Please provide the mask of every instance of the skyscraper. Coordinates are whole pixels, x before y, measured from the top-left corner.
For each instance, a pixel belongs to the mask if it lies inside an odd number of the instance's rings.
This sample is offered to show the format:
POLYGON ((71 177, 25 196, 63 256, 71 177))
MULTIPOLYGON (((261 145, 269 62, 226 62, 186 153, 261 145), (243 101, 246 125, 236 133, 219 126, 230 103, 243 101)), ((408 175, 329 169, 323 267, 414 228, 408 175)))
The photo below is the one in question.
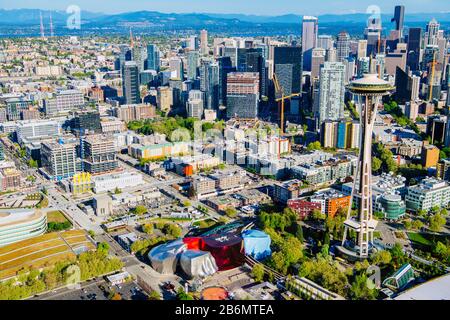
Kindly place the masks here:
POLYGON ((219 64, 215 62, 207 61, 202 61, 200 68, 200 90, 205 93, 205 105, 206 109, 210 109, 217 110, 219 106, 219 90, 220 92, 219 83, 219 64))
POLYGON ((172 88, 166 86, 164 87, 158 87, 157 90, 157 106, 159 110, 167 114, 170 112, 173 105, 173 97, 172 88))
POLYGON ((314 48, 312 52, 312 59, 311 78, 313 79, 318 78, 320 71, 321 66, 325 61, 326 50, 321 48, 314 48))
POLYGON ((323 66, 320 70, 319 104, 319 108, 318 112, 319 124, 326 120, 337 120, 344 117, 344 98, 345 90, 344 86, 345 80, 345 67, 343 63, 339 62, 325 62, 323 66))
POLYGON ((219 105, 226 105, 227 85, 227 77, 228 73, 235 71, 235 69, 232 65, 232 62, 230 57, 226 56, 225 57, 221 57, 217 59, 217 61, 219 68, 219 105))
POLYGON ((338 34, 337 41, 337 62, 343 62, 345 58, 349 56, 350 49, 349 45, 350 37, 348 33, 343 31, 338 34))
POLYGON ((189 91, 189 97, 187 103, 186 101, 186 105, 187 113, 188 117, 192 117, 200 119, 202 118, 204 109, 203 93, 199 90, 193 90, 189 91))
POLYGON ((198 51, 189 51, 187 54, 187 79, 190 80, 195 80, 197 77, 197 72, 199 60, 199 55, 198 51))
POLYGON ((120 49, 118 64, 116 70, 121 70, 123 65, 124 65, 125 61, 130 61, 131 59, 131 51, 128 45, 120 45, 119 49, 120 49))
POLYGON ((344 223, 345 228, 342 245, 337 248, 343 254, 352 258, 365 259, 370 255, 374 238, 373 234, 377 225, 377 221, 373 219, 372 194, 372 134, 378 106, 381 102, 382 97, 391 93, 394 89, 389 83, 378 78, 376 74, 366 74, 363 78, 353 81, 347 88, 354 96, 361 112, 360 116, 361 130, 361 143, 357 171, 355 175, 352 199, 359 198, 358 213, 357 219, 351 216, 351 207, 348 211, 347 219, 344 223), (356 241, 348 240, 347 236, 349 229, 356 233, 356 241))
POLYGON ((146 48, 142 46, 135 45, 131 50, 132 58, 133 61, 135 61, 138 68, 139 72, 141 72, 145 70, 145 66, 146 48))
POLYGON ((298 46, 286 46, 282 47, 274 47, 274 71, 283 90, 285 95, 289 95, 293 93, 300 93, 302 88, 301 89, 302 75, 302 48, 298 46))
POLYGON ((267 76, 265 59, 263 56, 263 48, 250 48, 248 49, 238 48, 238 52, 237 59, 238 62, 237 71, 244 72, 257 72, 260 76, 260 96, 267 95, 267 76))
POLYGON ((312 49, 317 46, 318 28, 318 18, 311 16, 303 16, 302 27, 302 43, 303 65, 303 70, 311 71, 312 55, 312 49))
POLYGON ((199 49, 199 40, 197 35, 191 35, 189 39, 189 48, 191 51, 195 51, 199 49))
POLYGON ((147 69, 159 71, 160 69, 160 54, 158 49, 156 45, 150 43, 147 47, 147 69))
POLYGON ((135 61, 126 61, 122 68, 122 81, 123 95, 125 99, 125 104, 137 104, 141 103, 140 93, 139 88, 139 72, 138 67, 135 61))
POLYGON ((259 74, 254 72, 232 72, 227 74, 227 117, 230 118, 234 117, 245 118, 250 118, 252 119, 257 118, 258 114, 259 92, 259 74))
POLYGON ((407 53, 407 64, 411 70, 412 71, 418 71, 420 68, 420 55, 422 36, 422 29, 420 28, 409 28, 408 42, 407 53))
POLYGON ((425 45, 438 45, 438 37, 440 25, 434 18, 428 23, 426 30, 425 39, 425 45))
POLYGON ((362 40, 358 40, 357 57, 358 59, 367 56, 367 40, 361 39, 362 40))
POLYGON ((391 22, 395 22, 395 30, 398 31, 399 31, 399 38, 401 39, 403 36, 403 31, 404 17, 405 7, 402 5, 398 5, 400 6, 395 6, 394 16, 391 20, 391 22))
POLYGON ((201 53, 204 55, 208 54, 209 49, 208 46, 208 35, 207 30, 201 30, 200 37, 200 45, 201 53))
POLYGON ((171 73, 171 77, 172 79, 176 79, 183 80, 184 78, 184 70, 183 61, 178 57, 172 57, 169 61, 169 66, 171 73))
POLYGON ((318 35, 318 37, 317 48, 321 48, 327 50, 333 47, 334 43, 333 39, 331 35, 318 35))

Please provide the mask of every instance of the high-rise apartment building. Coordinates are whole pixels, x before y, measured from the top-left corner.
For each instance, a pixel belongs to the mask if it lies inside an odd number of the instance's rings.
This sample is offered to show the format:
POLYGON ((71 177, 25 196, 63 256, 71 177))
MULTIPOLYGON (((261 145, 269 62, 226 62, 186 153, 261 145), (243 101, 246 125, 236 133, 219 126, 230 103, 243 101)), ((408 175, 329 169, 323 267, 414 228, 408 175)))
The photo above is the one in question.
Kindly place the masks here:
POLYGON ((325 62, 320 72, 319 104, 319 108, 318 112, 319 124, 326 120, 337 120, 344 117, 344 98, 345 90, 344 86, 345 80, 345 67, 343 63, 339 62, 325 62))

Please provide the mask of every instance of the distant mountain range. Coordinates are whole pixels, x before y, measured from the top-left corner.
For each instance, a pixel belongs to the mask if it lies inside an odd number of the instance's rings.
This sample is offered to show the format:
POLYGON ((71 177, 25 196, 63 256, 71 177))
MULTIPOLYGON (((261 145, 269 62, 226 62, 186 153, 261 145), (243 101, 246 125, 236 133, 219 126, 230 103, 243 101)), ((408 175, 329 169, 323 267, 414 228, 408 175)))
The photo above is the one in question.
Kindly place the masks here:
MULTIPOLYGON (((113 24, 128 22, 172 23, 178 24, 187 23, 190 25, 206 24, 232 24, 241 23, 264 24, 300 24, 302 19, 302 15, 291 14, 276 16, 268 16, 237 14, 193 13, 180 14, 178 13, 164 13, 152 11, 143 11, 129 12, 117 14, 107 14, 82 11, 81 16, 83 23, 90 23, 113 24)), ((51 13, 54 23, 65 23, 69 14, 64 11, 53 11, 34 9, 16 9, 10 10, 0 9, 0 24, 12 24, 27 25, 39 23, 41 12, 44 20, 48 20, 51 13)), ((340 23, 344 22, 355 23, 364 23, 367 18, 367 14, 363 13, 354 13, 352 14, 327 14, 318 16, 320 23, 340 23)), ((414 13, 405 15, 405 22, 426 22, 434 18, 440 22, 450 22, 450 12, 441 13, 414 13)), ((389 23, 393 15, 384 14, 382 17, 383 22, 389 23)))
MULTIPOLYGON (((124 32, 125 27, 142 28, 141 32, 150 33, 160 33, 166 31, 195 30, 205 28, 212 32, 219 32, 235 34, 273 35, 280 34, 298 34, 302 19, 301 15, 291 14, 276 16, 265 16, 240 14, 170 13, 164 13, 152 11, 140 11, 115 14, 107 14, 81 11, 82 29, 77 34, 89 33, 93 34, 95 29, 101 32, 124 32)), ((34 9, 18 9, 10 10, 0 9, 0 36, 16 35, 14 36, 36 35, 36 28, 39 29, 41 13, 45 24, 48 29, 50 14, 59 35, 76 32, 65 28, 66 20, 71 15, 63 11, 53 11, 34 9)), ((322 33, 337 34, 336 29, 344 29, 352 33, 361 33, 368 16, 364 13, 356 13, 354 14, 328 14, 319 16, 319 25, 322 33)), ((426 23, 433 18, 440 22, 443 29, 450 29, 450 12, 442 13, 406 14, 405 19, 405 26, 420 26, 425 27, 426 23)), ((389 29, 393 25, 390 21, 393 15, 382 15, 383 26, 389 29)))

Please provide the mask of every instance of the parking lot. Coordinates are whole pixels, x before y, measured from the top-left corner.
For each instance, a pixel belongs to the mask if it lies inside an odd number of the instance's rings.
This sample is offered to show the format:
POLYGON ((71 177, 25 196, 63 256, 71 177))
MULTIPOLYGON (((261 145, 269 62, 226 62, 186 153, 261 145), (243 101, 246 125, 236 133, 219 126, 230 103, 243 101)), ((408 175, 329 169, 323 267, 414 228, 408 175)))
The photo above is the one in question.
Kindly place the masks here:
POLYGON ((139 286, 135 282, 131 282, 123 284, 117 285, 112 285, 103 281, 96 282, 84 286, 80 289, 70 290, 63 293, 52 295, 46 296, 44 300, 109 300, 110 292, 119 293, 123 300, 146 300, 147 296, 139 286))

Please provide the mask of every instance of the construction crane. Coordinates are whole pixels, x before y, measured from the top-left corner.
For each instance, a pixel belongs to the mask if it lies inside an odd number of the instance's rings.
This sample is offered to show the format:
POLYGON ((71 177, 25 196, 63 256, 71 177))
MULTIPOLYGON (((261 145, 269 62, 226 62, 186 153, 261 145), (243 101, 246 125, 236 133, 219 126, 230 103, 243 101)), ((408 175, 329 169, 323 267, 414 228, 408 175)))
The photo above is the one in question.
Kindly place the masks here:
POLYGON ((281 103, 281 106, 279 107, 280 113, 280 124, 281 134, 284 134, 284 108, 285 100, 289 100, 293 97, 297 97, 301 95, 301 93, 294 93, 287 96, 285 96, 284 90, 280 85, 277 77, 276 74, 273 74, 273 80, 275 87, 275 89, 276 93, 280 95, 280 98, 275 99, 276 102, 281 103))

